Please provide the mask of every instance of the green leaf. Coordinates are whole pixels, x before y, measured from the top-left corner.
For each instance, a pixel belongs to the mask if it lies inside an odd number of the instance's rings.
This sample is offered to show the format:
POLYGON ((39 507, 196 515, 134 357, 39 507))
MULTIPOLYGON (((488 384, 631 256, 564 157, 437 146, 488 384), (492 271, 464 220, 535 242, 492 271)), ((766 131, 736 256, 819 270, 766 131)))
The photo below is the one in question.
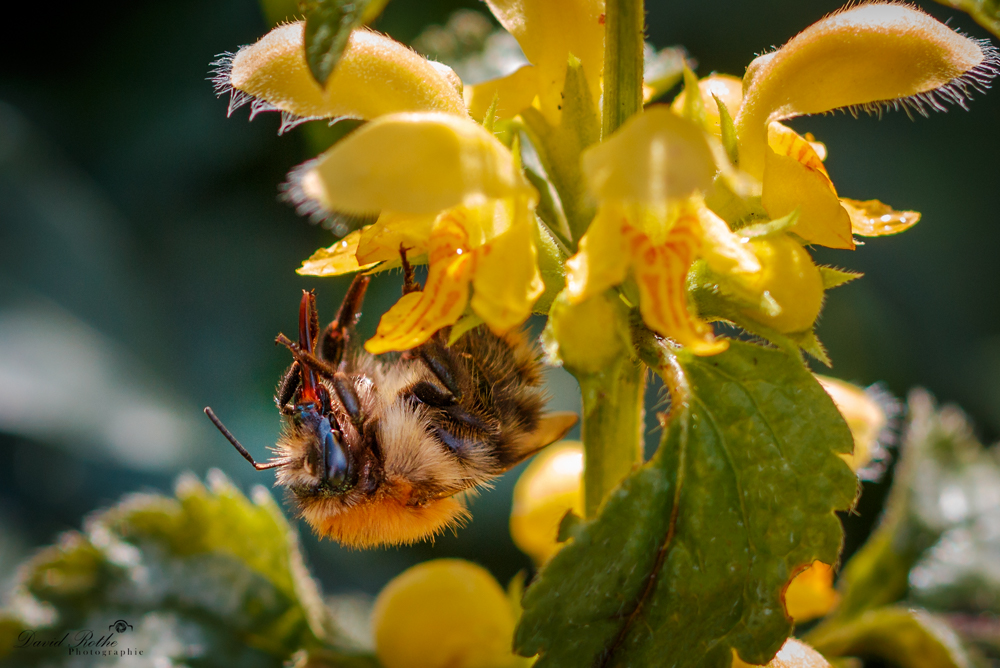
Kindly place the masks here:
POLYGON ((564 86, 561 122, 558 127, 553 128, 535 108, 528 108, 522 112, 525 132, 538 153, 541 163, 556 189, 571 233, 571 241, 575 244, 583 234, 593 218, 595 205, 583 178, 580 162, 581 151, 600 140, 600 120, 579 59, 570 55, 564 86))
POLYGON ((831 399, 799 360, 782 352, 736 341, 722 354, 702 359, 683 351, 675 355, 648 336, 641 343, 644 359, 684 392, 666 423, 663 441, 655 456, 611 493, 596 519, 582 525, 526 591, 525 610, 514 644, 520 654, 541 654, 536 666, 642 666, 728 668, 733 647, 745 661, 764 665, 781 646, 793 626, 782 610, 781 591, 796 569, 815 560, 836 563, 843 533, 835 512, 852 506, 858 481, 837 454, 851 452, 852 436, 831 399))
POLYGON ((337 64, 347 45, 351 32, 362 25, 376 19, 389 0, 305 0, 302 4, 306 20, 304 37, 306 57, 311 73, 320 86, 324 86, 337 64))
POLYGON ((1000 1, 996 0, 936 0, 941 4, 966 12, 978 23, 996 36, 1000 38, 1000 1))
POLYGON ((822 277, 824 290, 828 290, 845 284, 862 277, 864 273, 841 270, 829 266, 819 265, 818 268, 822 277))
POLYGON ((893 484, 882 521, 867 543, 845 566, 838 585, 842 596, 840 605, 824 626, 903 599, 913 584, 915 598, 928 604, 943 604, 944 591, 965 591, 968 597, 951 599, 957 609, 977 608, 973 600, 1000 600, 1000 583, 988 574, 995 565, 1000 545, 988 541, 998 517, 994 496, 1000 487, 1000 462, 996 453, 984 449, 974 438, 972 428, 964 414, 953 406, 937 410, 930 395, 918 389, 909 396, 910 423, 900 453, 893 484), (968 551, 956 549, 955 539, 963 533, 981 536, 980 553, 972 551, 976 540, 967 545, 968 551), (983 588, 992 582, 994 589, 983 588), (920 563, 921 570, 911 570, 920 563))
POLYGON ((157 495, 135 495, 90 520, 84 532, 68 532, 57 544, 43 551, 25 566, 15 599, 30 608, 49 608, 55 617, 52 623, 35 631, 42 638, 77 629, 103 630, 118 619, 125 619, 135 628, 121 635, 122 645, 139 648, 180 665, 217 666, 278 666, 299 650, 322 651, 346 658, 364 657, 364 650, 339 628, 303 562, 296 535, 264 488, 256 488, 252 503, 217 470, 209 475, 209 489, 189 475, 179 479, 175 499, 157 495))
POLYGON ((925 611, 893 607, 869 611, 849 622, 819 633, 808 634, 808 642, 821 653, 833 656, 854 656, 883 659, 900 668, 971 668, 974 664, 955 632, 941 619, 925 611))

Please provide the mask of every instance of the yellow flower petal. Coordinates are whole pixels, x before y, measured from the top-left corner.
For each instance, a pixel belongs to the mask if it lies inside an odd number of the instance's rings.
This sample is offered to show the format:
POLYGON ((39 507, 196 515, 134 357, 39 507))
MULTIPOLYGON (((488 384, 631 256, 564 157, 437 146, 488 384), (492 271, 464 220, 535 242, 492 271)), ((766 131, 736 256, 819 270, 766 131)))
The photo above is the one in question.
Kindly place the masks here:
POLYGON ((604 0, 487 0, 488 6, 499 21, 518 41, 525 55, 537 71, 535 75, 537 90, 532 93, 540 97, 541 111, 553 125, 557 125, 560 114, 561 94, 565 79, 568 59, 570 53, 581 60, 593 100, 599 100, 601 93, 600 85, 604 60, 604 0))
POLYGON ((403 45, 383 35, 364 29, 354 30, 342 57, 323 88, 313 78, 306 63, 303 39, 304 23, 298 22, 277 27, 256 43, 241 49, 233 58, 228 70, 224 68, 217 81, 220 92, 229 89, 235 92, 231 109, 254 98, 254 112, 275 109, 304 119, 346 117, 370 119, 386 114, 410 111, 439 111, 466 117, 466 111, 462 94, 442 67, 431 63, 403 45))
POLYGON ((467 236, 462 226, 445 217, 435 228, 432 234, 428 276, 422 291, 406 294, 382 316, 375 335, 365 343, 365 349, 372 354, 411 349, 425 342, 439 329, 454 324, 464 312, 468 300, 469 284, 475 271, 476 257, 469 250, 467 236))
POLYGON ((770 148, 766 151, 763 178, 762 205, 774 220, 799 210, 799 220, 791 230, 810 243, 836 248, 854 249, 851 220, 847 212, 841 205, 835 189, 820 158, 808 141, 782 125, 773 122, 770 131, 770 148))
POLYGON ((630 261, 626 240, 623 233, 626 217, 624 211, 617 205, 602 205, 593 221, 580 241, 578 253, 566 261, 566 294, 571 303, 577 304, 614 286, 622 283, 626 277, 630 261))
POLYGON ((466 86, 464 90, 464 98, 469 111, 473 118, 482 121, 495 96, 498 102, 496 113, 498 118, 510 118, 532 105, 538 89, 536 68, 529 66, 523 66, 507 76, 473 85, 466 86))
POLYGON ((903 232, 919 222, 921 214, 915 211, 896 211, 889 206, 877 200, 860 201, 842 198, 841 203, 850 216, 854 234, 867 237, 884 236, 903 232))
POLYGON ((886 105, 915 108, 919 112, 943 108, 945 103, 963 104, 970 89, 981 89, 996 72, 996 53, 983 45, 956 32, 916 8, 904 4, 873 3, 859 5, 830 15, 806 29, 777 51, 757 58, 747 69, 743 106, 735 120, 739 142, 740 167, 759 178, 764 169, 768 122, 847 107, 878 108, 886 105))
POLYGON ((833 586, 834 573, 831 566, 819 561, 814 561, 810 566, 796 575, 788 585, 784 593, 784 600, 786 612, 795 622, 800 623, 826 615, 837 604, 839 597, 833 586))
POLYGON ((738 235, 733 233, 726 222, 706 206, 698 197, 691 205, 701 225, 703 242, 703 255, 708 265, 714 272, 725 275, 732 273, 752 274, 761 270, 761 264, 750 245, 742 240, 738 235))
POLYGON ((714 338, 711 327, 691 314, 687 303, 685 286, 687 274, 699 252, 701 243, 698 232, 700 225, 696 217, 691 215, 682 215, 674 225, 665 245, 654 245, 647 235, 628 226, 625 231, 628 240, 634 277, 640 293, 640 311, 646 324, 658 333, 676 340, 698 355, 713 355, 724 351, 729 346, 725 340, 714 338))
POLYGON ((341 275, 369 269, 375 265, 375 263, 360 265, 356 256, 359 242, 363 234, 368 228, 362 230, 355 230, 328 248, 319 249, 295 272, 301 275, 318 276, 322 277, 341 275))
POLYGON ((503 334, 524 322, 531 314, 532 306, 545 289, 537 264, 537 254, 533 239, 533 232, 526 218, 528 212, 524 212, 525 219, 518 221, 507 231, 475 251, 478 264, 473 281, 474 291, 470 306, 496 334, 503 334))
POLYGON ((359 128, 324 153, 316 162, 294 172, 291 178, 293 198, 316 204, 328 210, 367 215, 384 210, 409 214, 435 214, 461 204, 471 204, 490 198, 499 199, 520 196, 536 201, 537 195, 521 174, 510 151, 489 132, 470 119, 442 113, 412 113, 383 116, 359 128))
POLYGON ((372 263, 399 259, 401 246, 407 249, 408 257, 412 259, 428 252, 430 237, 436 216, 430 215, 412 216, 385 211, 374 224, 363 229, 356 248, 357 261, 363 263, 372 263))
POLYGON ((669 200, 687 197, 697 190, 707 189, 711 185, 716 169, 715 162, 704 132, 695 124, 672 113, 666 105, 652 105, 642 113, 634 115, 610 138, 586 150, 583 154, 583 171, 593 193, 602 201, 625 201, 661 204, 669 200))
POLYGON ((882 406, 860 387, 838 379, 816 375, 817 379, 833 400, 850 428, 854 441, 854 452, 850 455, 838 455, 856 472, 868 464, 876 447, 879 435, 888 423, 888 418, 882 406))

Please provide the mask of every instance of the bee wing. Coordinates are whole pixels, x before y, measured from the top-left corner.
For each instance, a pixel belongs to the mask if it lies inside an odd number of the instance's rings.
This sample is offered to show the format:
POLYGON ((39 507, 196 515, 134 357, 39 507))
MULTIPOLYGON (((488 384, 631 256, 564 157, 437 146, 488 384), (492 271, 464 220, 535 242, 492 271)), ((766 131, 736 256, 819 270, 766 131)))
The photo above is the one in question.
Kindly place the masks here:
POLYGON ((505 470, 510 468, 536 453, 546 446, 564 437, 568 431, 578 422, 578 417, 575 413, 567 411, 561 411, 542 415, 535 430, 527 434, 516 443, 512 447, 504 461, 506 465, 505 470))

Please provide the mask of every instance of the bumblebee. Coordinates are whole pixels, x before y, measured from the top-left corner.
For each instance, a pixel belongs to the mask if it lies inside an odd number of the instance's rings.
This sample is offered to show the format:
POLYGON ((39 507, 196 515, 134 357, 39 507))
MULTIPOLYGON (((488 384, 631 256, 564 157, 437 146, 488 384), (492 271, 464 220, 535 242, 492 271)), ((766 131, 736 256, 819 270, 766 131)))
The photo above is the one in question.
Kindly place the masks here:
MULTIPOLYGON (((406 353, 374 356, 356 345, 354 332, 370 277, 355 277, 334 320, 320 334, 314 294, 304 290, 300 305, 298 342, 279 334, 276 341, 289 349, 295 359, 278 384, 275 400, 281 415, 283 429, 269 461, 258 463, 207 407, 204 411, 240 454, 258 470, 276 469, 276 484, 285 488, 290 503, 319 535, 356 548, 415 543, 464 524, 469 516, 460 494, 485 484, 562 436, 578 421, 575 413, 545 413, 540 352, 521 331, 499 337, 483 325, 462 335, 453 345, 447 345, 448 329, 437 332, 429 341, 406 353)), ((404 255, 405 293, 418 289, 404 255)))

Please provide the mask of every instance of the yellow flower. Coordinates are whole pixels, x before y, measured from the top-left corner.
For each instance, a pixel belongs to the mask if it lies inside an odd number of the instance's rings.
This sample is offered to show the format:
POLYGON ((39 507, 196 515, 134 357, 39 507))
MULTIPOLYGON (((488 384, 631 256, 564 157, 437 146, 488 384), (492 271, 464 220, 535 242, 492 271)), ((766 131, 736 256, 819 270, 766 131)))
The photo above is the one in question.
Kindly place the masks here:
POLYGON ((463 116, 467 115, 461 91, 461 82, 450 68, 427 60, 390 38, 367 29, 353 30, 346 48, 333 73, 322 88, 314 79, 305 60, 303 21, 276 27, 257 42, 217 61, 215 84, 218 93, 231 92, 230 113, 247 102, 251 103, 251 118, 261 111, 281 111, 283 116, 282 132, 306 120, 345 118, 372 119, 385 114, 412 111, 439 111, 463 116))
POLYGON ((854 442, 854 449, 851 455, 838 455, 846 461, 853 471, 858 472, 865 468, 880 452, 879 437, 889 423, 886 408, 862 388, 838 379, 816 375, 817 379, 833 400, 851 430, 854 442))
POLYGON ((291 191, 297 200, 326 210, 359 215, 381 214, 377 222, 339 241, 321 257, 313 256, 300 273, 334 275, 371 267, 375 263, 399 260, 401 246, 414 259, 425 255, 430 267, 423 291, 407 294, 383 316, 375 336, 365 344, 371 353, 410 349, 424 342, 439 329, 456 323, 468 307, 496 332, 503 333, 524 322, 544 288, 536 261, 534 205, 538 196, 524 178, 512 153, 484 128, 468 118, 439 112, 384 115, 360 128, 296 172, 291 191))
POLYGON ((516 545, 539 565, 545 564, 562 546, 557 540, 559 525, 566 513, 572 511, 579 516, 583 516, 583 477, 584 457, 582 444, 575 441, 566 441, 548 447, 535 457, 519 478, 514 490, 510 524, 511 535, 516 545))
POLYGON ((675 115, 665 106, 655 105, 629 120, 614 136, 583 153, 583 169, 589 184, 600 204, 597 215, 580 242, 579 252, 567 262, 567 291, 570 303, 579 303, 625 281, 631 271, 639 292, 639 307, 646 325, 659 333, 672 338, 699 354, 714 354, 726 349, 727 342, 713 338, 711 327, 691 313, 686 298, 686 278, 694 261, 704 257, 712 268, 722 273, 754 273, 761 268, 753 252, 730 231, 727 224, 705 207, 698 194, 708 188, 714 177, 716 166, 704 133, 694 124, 675 115))
POLYGON ((878 202, 841 201, 822 163, 822 156, 811 143, 777 121, 839 109, 878 111, 886 107, 911 109, 923 114, 952 103, 964 106, 971 90, 982 90, 997 72, 997 51, 988 44, 965 37, 913 7, 901 4, 869 3, 834 13, 809 27, 778 50, 753 60, 744 78, 744 96, 737 114, 732 108, 738 140, 739 167, 762 182, 762 204, 772 218, 780 218, 798 209, 801 215, 793 231, 808 242, 839 248, 854 248, 852 234, 875 235, 896 233, 916 223, 920 215, 913 212, 895 212, 878 202))
POLYGON ((784 593, 784 601, 786 612, 795 622, 800 623, 824 616, 834 608, 840 599, 833 586, 834 572, 831 566, 819 561, 815 561, 806 568, 795 575, 789 583, 784 593))
POLYGON ((499 105, 497 111, 500 117, 511 117, 534 103, 553 126, 558 124, 562 102, 561 98, 569 55, 580 59, 593 101, 600 99, 604 57, 604 0, 486 0, 492 12, 504 28, 516 38, 531 65, 524 66, 506 77, 465 88, 465 99, 474 118, 482 118, 496 94, 499 105))

